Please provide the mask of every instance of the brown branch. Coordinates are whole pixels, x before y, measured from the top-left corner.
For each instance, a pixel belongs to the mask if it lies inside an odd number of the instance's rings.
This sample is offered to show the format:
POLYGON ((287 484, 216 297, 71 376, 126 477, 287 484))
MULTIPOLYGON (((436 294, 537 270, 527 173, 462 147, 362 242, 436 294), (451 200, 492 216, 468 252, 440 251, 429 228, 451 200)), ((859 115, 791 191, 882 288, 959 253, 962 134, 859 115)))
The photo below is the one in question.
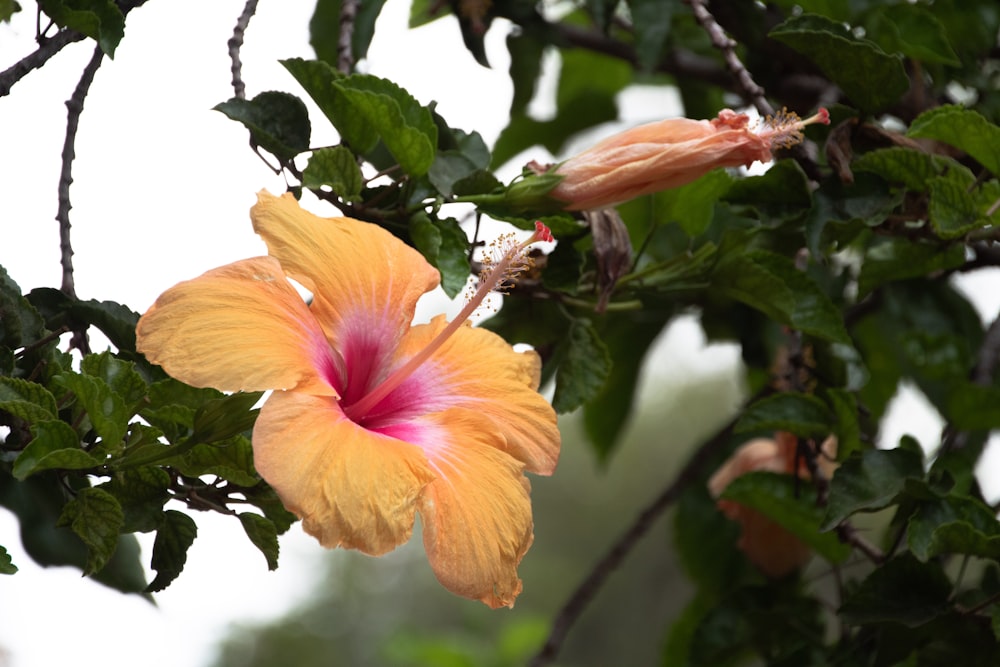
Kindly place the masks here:
POLYGON ((227 42, 229 54, 231 61, 232 83, 235 98, 245 99, 245 85, 242 79, 242 63, 240 57, 240 50, 244 42, 244 35, 249 23, 257 8, 258 0, 247 0, 242 13, 239 17, 233 31, 232 37, 227 42))
POLYGON ((649 506, 641 512, 630 527, 592 569, 589 574, 578 586, 560 610, 555 618, 549 635, 542 647, 529 663, 530 667, 542 667, 551 663, 555 660, 570 629, 612 573, 652 527, 656 521, 681 495, 690 485, 700 479, 705 468, 728 443, 736 420, 734 419, 698 448, 674 479, 649 506))
POLYGON ((61 290, 67 295, 75 298, 74 272, 72 259, 73 253, 70 235, 71 226, 69 214, 72 207, 69 192, 73 180, 72 173, 72 164, 75 157, 75 144, 80 116, 84 107, 84 102, 97 70, 103 61, 104 51, 97 45, 90 61, 84 69, 80 79, 71 97, 66 103, 67 111, 67 128, 61 158, 62 162, 58 190, 58 211, 55 219, 59 222, 62 275, 61 290))
POLYGON ((757 84, 744 65, 735 54, 736 42, 727 36, 722 28, 705 5, 704 0, 684 0, 691 8, 696 20, 707 33, 713 45, 722 52, 726 65, 735 79, 744 96, 751 102, 762 116, 774 116, 775 110, 765 97, 763 88, 757 84))
POLYGON ((340 14, 340 28, 337 49, 337 70, 346 75, 350 74, 354 68, 353 36, 358 7, 358 0, 342 0, 340 14))
POLYGON ((6 96, 14 85, 30 72, 41 67, 53 56, 69 44, 79 41, 85 38, 83 34, 73 30, 62 30, 50 38, 44 40, 36 51, 23 58, 7 69, 0 73, 0 97, 6 96))

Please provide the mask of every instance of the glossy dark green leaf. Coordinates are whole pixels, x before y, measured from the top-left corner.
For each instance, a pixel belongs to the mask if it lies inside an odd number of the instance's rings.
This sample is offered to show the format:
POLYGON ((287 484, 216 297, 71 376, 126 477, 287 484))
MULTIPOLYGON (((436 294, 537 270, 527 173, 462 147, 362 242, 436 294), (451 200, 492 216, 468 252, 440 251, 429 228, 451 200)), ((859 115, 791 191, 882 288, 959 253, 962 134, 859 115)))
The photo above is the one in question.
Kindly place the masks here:
POLYGON ((799 164, 792 160, 782 160, 777 162, 762 175, 733 180, 724 197, 725 201, 754 209, 765 224, 770 224, 774 221, 794 219, 800 216, 811 207, 813 202, 809 180, 799 164))
POLYGON ((112 495, 98 488, 84 488, 66 504, 57 522, 57 526, 69 526, 80 538, 88 548, 87 562, 84 568, 84 574, 89 575, 103 568, 118 544, 119 533, 125 519, 120 505, 112 495))
POLYGON ((107 55, 113 58, 117 46, 123 37, 125 18, 118 6, 113 0, 40 0, 39 4, 42 11, 59 26, 75 30, 96 40, 107 55))
POLYGON ((100 378, 73 373, 63 373, 54 378, 59 385, 75 395, 78 403, 86 413, 94 429, 102 440, 101 447, 106 451, 111 451, 121 446, 126 433, 131 412, 120 395, 116 393, 100 378))
POLYGON ((32 304, 45 318, 49 328, 54 329, 65 326, 71 329, 94 325, 103 332, 120 352, 135 353, 135 329, 140 315, 124 305, 111 301, 83 300, 74 300, 57 289, 51 288, 35 288, 28 293, 27 298, 32 304))
POLYGON ((664 46, 669 35, 674 14, 679 7, 671 3, 665 3, 658 0, 631 0, 629 5, 636 34, 635 39, 635 49, 640 69, 647 72, 654 70, 662 57, 664 46))
POLYGON ((278 566, 279 547, 275 525, 268 519, 258 514, 247 512, 239 513, 238 517, 249 539, 259 549, 266 559, 269 570, 275 570, 278 566))
POLYGON ((249 503, 261 510, 266 518, 273 523, 279 535, 285 533, 298 519, 295 515, 287 510, 273 489, 265 483, 261 482, 249 489, 244 490, 243 493, 249 503))
POLYGON ((835 563, 843 562, 851 553, 852 547, 841 542, 835 534, 829 532, 821 533, 819 529, 823 516, 823 509, 816 504, 816 490, 810 483, 795 479, 791 476, 762 471, 757 471, 744 474, 732 480, 723 492, 721 497, 758 511, 783 527, 826 559, 835 563))
MULTIPOLYGON (((341 21, 342 0, 318 0, 309 24, 310 37, 309 42, 318 58, 336 67, 338 59, 338 49, 341 21)), ((351 32, 351 54, 354 64, 366 57, 374 33, 375 23, 386 0, 359 0, 356 5, 354 20, 351 32)))
POLYGON ((0 377, 0 411, 6 412, 29 423, 49 419, 55 419, 57 412, 55 397, 41 384, 18 378, 0 377))
POLYGON ((855 451, 861 450, 862 446, 857 400, 853 393, 838 389, 828 389, 825 394, 834 414, 834 433, 837 437, 838 446, 836 454, 839 459, 845 458, 855 451))
POLYGON ((858 297, 862 298, 878 287, 888 282, 918 277, 939 271, 955 268, 965 263, 965 247, 960 244, 945 245, 893 237, 884 237, 868 246, 858 279, 858 297))
POLYGON ((48 420, 34 423, 31 427, 33 438, 15 460, 11 473, 17 480, 23 480, 33 474, 50 469, 68 469, 73 470, 93 468, 103 463, 103 459, 98 458, 83 450, 78 435, 70 425, 62 421, 48 420))
POLYGON ((259 482, 253 463, 253 453, 250 440, 244 436, 238 435, 224 440, 214 441, 210 444, 199 444, 184 452, 175 458, 169 459, 170 465, 185 475, 195 477, 206 475, 214 475, 241 486, 251 487, 259 482))
POLYGON ((909 554, 903 554, 874 570, 847 599, 840 610, 841 617, 850 624, 895 623, 910 627, 919 627, 948 612, 948 598, 951 592, 951 583, 937 563, 921 563, 909 554))
POLYGON ((302 185, 310 189, 321 189, 331 192, 346 202, 354 202, 359 200, 364 181, 362 173, 356 157, 350 150, 342 146, 319 148, 313 152, 303 173, 302 185))
POLYGON ((170 474, 164 468, 153 466, 145 466, 132 469, 115 471, 113 478, 100 487, 116 498, 121 505, 124 516, 123 532, 149 532, 155 530, 162 519, 163 506, 170 497, 168 490, 171 484, 170 474))
POLYGON ((985 387, 965 382, 961 382, 950 389, 948 398, 947 415, 955 427, 962 430, 986 430, 1000 428, 1000 388, 994 387, 985 387))
POLYGON ((250 132, 252 142, 281 159, 290 159, 309 149, 311 128, 307 110, 303 102, 297 97, 288 93, 276 91, 264 91, 250 100, 234 98, 213 107, 231 119, 242 123, 250 132))
POLYGON ((442 196, 450 197, 455 193, 455 185, 488 167, 490 159, 490 152, 479 134, 475 132, 468 134, 460 130, 449 129, 449 134, 455 147, 439 151, 428 173, 430 181, 442 196))
POLYGON ((744 432, 768 430, 778 430, 789 431, 803 437, 811 437, 823 439, 832 432, 834 425, 833 415, 825 403, 814 395, 786 392, 758 400, 749 406, 736 424, 735 431, 739 433, 744 432))
POLYGON ((18 570, 17 566, 13 564, 11 557, 4 547, 0 546, 0 574, 7 575, 15 574, 18 570))
POLYGON ((1000 526, 993 511, 980 502, 970 497, 950 496, 921 504, 908 522, 907 539, 911 552, 922 562, 942 554, 962 554, 996 560, 1000 559, 1000 526))
POLYGON ((15 0, 0 0, 0 22, 9 22, 13 14, 21 10, 20 4, 15 0))
POLYGON ((154 579, 147 587, 147 592, 156 592, 165 589, 182 571, 186 562, 187 552, 197 535, 197 526, 189 516, 176 510, 168 510, 163 513, 162 522, 158 528, 154 542, 151 566, 157 573, 154 579))
POLYGON ((743 570, 746 561, 734 547, 739 537, 740 529, 738 524, 729 520, 719 510, 714 499, 709 496, 707 487, 700 485, 690 489, 682 495, 678 503, 673 523, 674 537, 673 543, 683 568, 701 590, 717 594, 726 591, 743 570))
POLYGON ((843 24, 815 14, 804 14, 790 18, 770 31, 769 36, 786 44, 812 60, 830 80, 837 84, 852 101, 864 110, 872 112, 880 110, 892 104, 909 89, 910 83, 900 57, 887 54, 873 42, 853 35, 843 24))
POLYGON ((830 530, 856 512, 868 512, 880 510, 892 504, 904 490, 907 480, 922 480, 924 476, 923 464, 919 454, 902 448, 887 450, 868 450, 853 454, 843 461, 831 479, 826 517, 822 529, 830 530))
POLYGON ((973 174, 965 168, 951 169, 943 175, 929 179, 930 201, 928 212, 929 222, 939 237, 948 239, 960 237, 983 226, 1000 224, 1000 214, 995 207, 995 203, 1000 199, 1000 183, 995 179, 979 184, 973 174))
POLYGON ((552 404, 557 413, 569 412, 594 399, 602 390, 611 372, 612 364, 608 349, 588 319, 576 319, 571 324, 566 338, 557 353, 560 358, 552 404))
POLYGON ((990 122, 977 111, 954 105, 944 105, 925 112, 912 121, 907 135, 914 138, 925 138, 938 140, 966 152, 996 176, 1000 176, 1000 127, 990 122))
POLYGON ((510 110, 510 114, 512 118, 525 115, 528 105, 534 97, 539 76, 541 72, 542 58, 546 42, 533 32, 512 31, 505 39, 510 57, 509 75, 513 85, 513 94, 510 110))
POLYGON ((712 278, 713 284, 723 294, 757 309, 781 323, 832 342, 850 343, 840 312, 812 279, 794 266, 792 260, 768 251, 755 250, 729 252, 719 263, 712 278))

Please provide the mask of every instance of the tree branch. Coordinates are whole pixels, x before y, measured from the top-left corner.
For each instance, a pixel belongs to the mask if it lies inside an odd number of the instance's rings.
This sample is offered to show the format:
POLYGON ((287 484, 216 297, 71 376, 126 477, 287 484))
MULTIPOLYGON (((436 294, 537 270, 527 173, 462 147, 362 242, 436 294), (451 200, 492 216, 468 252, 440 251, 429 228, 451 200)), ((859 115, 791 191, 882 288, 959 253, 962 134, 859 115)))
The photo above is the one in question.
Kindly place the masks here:
POLYGON ((231 60, 232 83, 235 98, 245 99, 245 87, 242 77, 242 63, 240 57, 240 50, 244 42, 244 35, 249 23, 257 8, 258 0, 247 0, 242 13, 239 17, 233 31, 232 37, 227 41, 228 49, 231 60))
POLYGON ((346 75, 351 73, 354 67, 353 36, 358 7, 358 0, 342 0, 340 14, 340 28, 337 49, 337 70, 346 75))
POLYGON ((41 67, 53 56, 69 44, 79 41, 85 38, 83 34, 73 30, 62 30, 50 38, 44 40, 36 51, 23 58, 0 74, 0 97, 6 96, 14 85, 30 72, 41 67))
POLYGON ((56 219, 59 223, 62 276, 61 290, 70 297, 75 297, 74 272, 72 259, 73 253, 70 235, 71 226, 69 216, 71 205, 69 192, 72 181, 72 164, 75 157, 75 142, 78 129, 79 119, 84 107, 84 102, 97 70, 103 61, 104 54, 99 45, 95 49, 90 61, 84 69, 80 79, 71 97, 66 103, 67 111, 67 128, 61 158, 62 162, 58 190, 58 208, 56 219))
POLYGON ((681 495, 690 485, 702 477, 705 468, 728 443, 736 420, 734 419, 698 448, 674 479, 648 507, 641 512, 631 526, 618 540, 578 586, 554 619, 550 633, 544 645, 529 663, 530 667, 543 667, 555 660, 570 629, 612 573, 645 535, 657 520, 681 495))

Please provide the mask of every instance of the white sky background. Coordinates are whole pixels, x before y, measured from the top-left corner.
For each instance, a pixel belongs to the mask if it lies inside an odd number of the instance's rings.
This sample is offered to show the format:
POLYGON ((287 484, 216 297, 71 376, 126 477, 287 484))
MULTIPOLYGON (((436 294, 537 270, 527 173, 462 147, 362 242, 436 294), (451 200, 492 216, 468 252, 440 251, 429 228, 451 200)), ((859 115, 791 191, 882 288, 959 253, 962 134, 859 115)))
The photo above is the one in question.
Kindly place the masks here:
MULTIPOLYGON (((71 193, 77 291, 81 298, 113 299, 142 312, 165 288, 213 267, 265 252, 250 226, 248 212, 260 187, 283 192, 284 181, 269 171, 248 148, 246 129, 210 108, 233 95, 226 44, 244 0, 150 2, 132 13, 115 60, 104 63, 95 77, 80 124, 71 193)), ((145 665, 205 665, 230 622, 279 616, 309 592, 322 550, 296 526, 281 541, 281 567, 271 573, 235 519, 204 513, 194 515, 200 529, 181 577, 157 597, 159 608, 80 578, 77 569, 41 569, 22 551, 14 517, 0 509, 0 541, 21 569, 16 575, 0 577, 0 645, 11 654, 0 667, 48 667, 61 664, 145 665), (113 630, 114 641, 93 640, 95 624, 113 630)), ((0 262, 23 290, 60 284, 56 194, 68 99, 94 47, 89 41, 71 46, 17 84, 0 105, 0 262)), ((370 53, 369 72, 397 81, 424 104, 436 99, 439 111, 453 126, 481 132, 489 144, 506 123, 511 92, 502 24, 487 35, 492 71, 479 67, 465 51, 452 18, 412 31, 406 30, 407 1, 388 0, 370 53)), ((277 61, 289 57, 313 57, 307 34, 313 3, 263 1, 250 25, 241 57, 248 98, 264 90, 284 90, 305 96, 277 61)), ((732 347, 705 348, 699 327, 689 318, 669 332, 648 367, 647 380, 696 372, 694 358, 702 358, 701 369, 734 363, 738 357, 732 347)), ((900 419, 887 427, 890 444, 904 432, 915 433, 926 445, 936 441, 941 420, 911 391, 895 403, 900 419)), ((659 89, 630 91, 621 107, 631 123, 671 115, 674 96, 659 89)), ((0 25, 0 70, 33 50, 34 19, 22 13, 12 26, 0 25)), ((968 281, 987 320, 996 315, 1000 296, 987 281, 968 281)), ((314 146, 335 141, 333 131, 310 102, 314 146)), ((148 560, 151 541, 145 540, 143 558, 148 560)), ((542 150, 530 157, 549 159, 542 150)), ((21 1, 29 13, 34 4, 21 1)))

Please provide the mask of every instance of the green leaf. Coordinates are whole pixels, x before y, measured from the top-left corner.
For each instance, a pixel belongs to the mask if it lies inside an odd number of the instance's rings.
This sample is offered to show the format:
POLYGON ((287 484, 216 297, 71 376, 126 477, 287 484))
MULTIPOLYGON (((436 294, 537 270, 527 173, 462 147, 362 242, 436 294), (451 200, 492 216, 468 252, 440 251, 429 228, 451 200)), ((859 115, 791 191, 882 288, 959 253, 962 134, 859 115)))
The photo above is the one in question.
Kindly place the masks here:
POLYGON ((241 523, 247 535, 251 541, 262 553, 265 557, 269 570, 275 570, 278 566, 279 547, 275 525, 268 519, 255 513, 245 512, 238 515, 241 523))
POLYGON ((513 93, 510 110, 510 118, 521 117, 525 115, 529 104, 535 95, 538 79, 541 73, 542 59, 547 42, 534 31, 511 31, 506 38, 506 43, 510 57, 509 73, 513 88, 513 93))
POLYGON ((850 164, 853 171, 867 171, 877 174, 890 183, 900 183, 910 190, 921 192, 926 191, 929 179, 940 174, 950 168, 957 168, 961 165, 950 158, 910 148, 896 146, 872 151, 859 156, 850 164))
POLYGON ((82 359, 80 369, 82 373, 98 378, 104 381, 113 392, 121 397, 129 408, 133 408, 145 399, 148 387, 146 383, 136 370, 134 363, 117 359, 109 350, 99 354, 89 354, 82 359))
POLYGON ((227 439, 253 429, 259 410, 251 409, 260 399, 264 392, 239 392, 234 394, 205 402, 196 412, 193 425, 194 431, 190 440, 202 443, 209 443, 227 439))
POLYGON ((125 520, 122 528, 123 532, 149 532, 155 530, 162 519, 163 506, 170 497, 168 490, 171 484, 170 474, 159 466, 144 466, 132 469, 115 471, 114 476, 101 487, 116 498, 122 507, 125 520))
POLYGON ((59 290, 52 288, 35 288, 27 295, 27 299, 44 316, 49 327, 54 330, 64 326, 74 329, 92 325, 98 327, 120 352, 135 353, 135 329, 140 315, 127 307, 112 301, 103 301, 91 300, 83 301, 72 299, 59 290))
POLYGON ((913 60, 921 62, 960 66, 961 62, 950 43, 943 25, 932 13, 916 5, 897 5, 877 8, 869 20, 873 39, 877 40, 888 52, 899 52, 913 60))
MULTIPOLYGON (((15 0, 0 0, 0 22, 9 22, 12 15, 21 10, 20 4, 15 0)), ((0 569, 0 573, 13 573, 11 572, 3 572, 0 569)), ((13 571, 17 571, 15 567, 13 571)))
POLYGON ((644 72, 652 72, 661 60, 665 43, 671 30, 671 25, 678 6, 656 0, 631 0, 629 7, 631 11, 632 24, 635 28, 635 50, 639 67, 644 72))
POLYGON ((18 570, 17 566, 14 565, 10 556, 4 547, 0 546, 0 574, 7 575, 14 575, 18 570))
POLYGON ((612 364, 608 349, 588 319, 575 319, 571 324, 566 338, 557 353, 559 357, 559 365, 556 375, 556 384, 552 404, 557 413, 563 413, 571 411, 594 399, 602 390, 611 372, 612 364))
MULTIPOLYGON (((642 213, 659 225, 675 221, 689 237, 694 238, 703 235, 712 223, 716 203, 732 186, 734 180, 724 169, 717 169, 686 185, 656 193, 645 199, 648 208, 642 213)), ((620 209, 624 218, 628 219, 627 211, 620 209)))
POLYGON ((813 202, 809 180, 802 168, 794 160, 779 160, 763 175, 733 180, 724 197, 725 201, 744 205, 755 210, 759 218, 767 224, 798 218, 812 206, 813 202))
POLYGON ((88 576, 102 569, 115 550, 118 543, 119 533, 124 521, 124 517, 120 504, 112 495, 98 488, 85 488, 66 504, 57 522, 57 526, 69 526, 81 539, 88 548, 87 562, 83 573, 88 576))
POLYGON ((42 385, 19 378, 5 377, 0 377, 0 410, 24 420, 30 423, 43 420, 55 419, 58 411, 55 397, 42 385))
POLYGON ((951 592, 951 582, 937 563, 921 563, 909 554, 902 554, 874 570, 847 599, 839 612, 844 621, 850 624, 897 623, 909 627, 919 627, 948 612, 948 598, 951 592))
POLYGON ((361 170, 353 153, 343 145, 318 149, 313 152, 303 173, 302 186, 311 189, 326 189, 345 201, 354 202, 359 200, 364 180, 361 170))
POLYGON ((828 401, 834 412, 834 433, 837 437, 837 457, 841 459, 845 458, 855 451, 860 451, 862 447, 861 436, 861 427, 859 423, 857 399, 853 393, 839 389, 828 389, 826 393, 828 401))
POLYGON ((970 497, 958 497, 950 496, 921 504, 909 520, 907 534, 908 544, 915 557, 924 562, 941 554, 963 554, 995 560, 1000 559, 1000 526, 993 512, 980 502, 970 497))
POLYGON ((1000 215, 994 210, 988 218, 985 213, 1000 199, 1000 183, 995 179, 977 185, 975 176, 965 168, 952 169, 943 175, 929 179, 930 193, 930 201, 928 215, 931 225, 940 237, 948 239, 960 237, 978 228, 991 224, 1000 224, 1000 215))
POLYGON ((842 562, 851 554, 852 548, 844 543, 833 533, 822 533, 818 530, 824 510, 816 504, 816 490, 807 482, 797 481, 791 476, 762 471, 752 471, 733 479, 726 488, 721 497, 759 511, 783 527, 832 563, 842 562))
POLYGON ((113 0, 39 0, 41 10, 61 27, 72 29, 96 40, 107 55, 113 58, 115 50, 124 35, 124 26, 125 18, 121 11, 113 0))
MULTIPOLYGON (((600 461, 606 461, 616 446, 632 412, 639 372, 650 346, 662 330, 669 313, 663 313, 658 316, 633 319, 621 318, 607 323, 601 330, 600 335, 610 355, 611 363, 610 372, 599 393, 583 406, 585 432, 600 461)), ((561 328, 550 326, 549 329, 559 335, 561 328)))
POLYGON ((405 172, 417 176, 426 174, 434 160, 437 141, 437 128, 429 109, 421 105, 407 92, 390 81, 373 76, 360 74, 344 77, 324 62, 289 59, 281 62, 312 98, 338 131, 349 148, 359 154, 370 157, 380 139, 405 172))
POLYGON ((761 399, 750 405, 736 424, 734 431, 738 433, 765 430, 771 431, 778 430, 789 431, 803 437, 812 437, 823 439, 831 433, 834 427, 833 415, 823 401, 812 395, 787 392, 761 399))
POLYGON ((924 476, 923 464, 920 455, 907 449, 898 448, 889 450, 869 450, 853 454, 843 461, 831 479, 826 517, 822 529, 827 530, 834 528, 854 513, 862 511, 870 512, 882 509, 893 503, 904 490, 907 480, 922 480, 924 476))
POLYGON ((22 295, 19 287, 16 282, 12 280, 4 269, 0 266, 0 345, 13 349, 19 348, 34 342, 43 337, 45 333, 45 324, 41 316, 34 306, 22 295))
POLYGON ((951 387, 948 394, 946 413, 953 427, 960 430, 988 430, 1000 428, 1000 387, 985 387, 964 382, 951 387))
MULTIPOLYGON (((333 66, 337 66, 341 10, 342 4, 341 0, 318 0, 309 24, 310 37, 309 42, 317 57, 333 66)), ((351 32, 351 53, 354 64, 366 57, 374 33, 375 23, 386 0, 359 0, 356 5, 354 20, 351 32)))
POLYGON ((456 219, 450 218, 443 220, 437 220, 433 223, 440 233, 440 244, 437 254, 432 263, 439 271, 441 275, 441 287, 449 298, 455 298, 466 286, 471 270, 468 257, 469 249, 469 242, 468 238, 456 219))
POLYGON ((275 91, 267 91, 259 94, 250 100, 233 98, 212 108, 241 123, 250 131, 252 143, 270 152, 280 159, 288 160, 309 149, 311 130, 308 114, 305 104, 297 97, 288 93, 275 91))
POLYGON ((850 343, 840 312, 812 279, 805 273, 796 269, 791 259, 768 251, 741 249, 727 254, 720 261, 713 275, 713 284, 721 293, 759 310, 780 323, 833 342, 850 343))
POLYGON ((50 420, 36 422, 31 427, 33 438, 15 460, 11 473, 15 479, 22 480, 35 473, 50 469, 68 469, 72 470, 94 468, 104 461, 81 449, 79 437, 72 427, 63 421, 50 420))
POLYGON ((192 477, 198 477, 204 475, 215 475, 240 486, 251 487, 260 482, 253 465, 253 453, 250 440, 242 435, 237 435, 226 440, 197 445, 174 459, 170 459, 169 463, 183 474, 192 477))
POLYGON ((903 66, 901 57, 888 55, 873 42, 856 37, 842 24, 816 14, 803 14, 790 18, 770 31, 769 36, 788 45, 814 62, 830 80, 837 84, 852 101, 865 111, 872 112, 884 109, 900 98, 910 88, 909 79, 903 66))
POLYGON ((157 572, 156 576, 146 589, 147 592, 157 592, 166 588, 181 573, 186 562, 187 552, 197 535, 197 527, 194 521, 186 514, 173 510, 168 510, 163 513, 163 518, 156 535, 150 566, 157 572))
POLYGON ((729 589, 742 572, 745 560, 736 549, 732 548, 739 538, 740 528, 738 524, 729 520, 719 510, 714 499, 710 497, 706 485, 695 485, 684 493, 679 500, 673 522, 674 534, 673 544, 682 566, 701 591, 720 594, 729 589))
POLYGON ((114 393, 108 385, 100 378, 72 373, 62 373, 53 378, 58 384, 73 393, 89 418, 94 429, 101 438, 103 448, 109 451, 121 445, 128 428, 128 422, 131 414, 120 395, 114 393))
POLYGON ((936 272, 955 268, 965 264, 965 247, 960 244, 944 245, 893 237, 882 237, 868 247, 858 279, 858 299, 862 298, 878 287, 888 282, 920 277, 936 272))
POLYGON ((934 139, 958 148, 974 158, 995 176, 1000 176, 1000 127, 990 122, 978 112, 955 105, 945 105, 924 112, 911 123, 908 133, 909 137, 934 139))
POLYGON ((286 509, 274 490, 267 483, 262 482, 243 492, 248 502, 262 511, 265 517, 273 523, 279 535, 284 533, 299 519, 286 509))
POLYGON ((557 115, 551 120, 539 121, 524 115, 512 116, 510 123, 501 133, 494 145, 492 160, 493 167, 498 167, 522 151, 535 145, 544 145, 552 154, 559 154, 570 137, 586 129, 617 118, 618 112, 615 95, 632 81, 633 74, 630 66, 621 60, 583 49, 564 49, 560 51, 562 63, 556 97, 557 115))
MULTIPOLYGON (((477 132, 467 133, 457 129, 445 128, 447 135, 455 147, 439 151, 428 173, 428 177, 437 191, 448 198, 455 193, 455 185, 484 170, 489 165, 490 152, 482 138, 477 132)), ((442 132, 442 143, 446 135, 442 132)))

